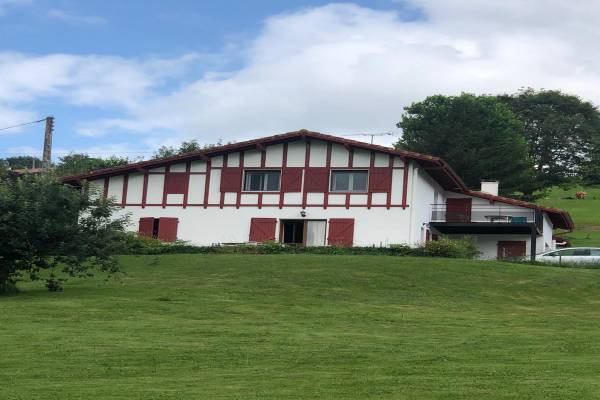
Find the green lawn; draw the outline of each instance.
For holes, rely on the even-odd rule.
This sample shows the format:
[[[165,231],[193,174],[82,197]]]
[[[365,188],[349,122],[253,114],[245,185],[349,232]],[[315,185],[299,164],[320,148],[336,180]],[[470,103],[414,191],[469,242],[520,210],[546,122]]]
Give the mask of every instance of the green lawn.
[[[70,281],[63,293],[47,293],[40,283],[23,283],[20,295],[0,298],[0,399],[458,399],[580,399],[600,397],[600,270],[566,269],[491,262],[377,256],[252,255],[124,256],[124,274],[119,282],[96,279]]]
[[[571,240],[573,246],[580,246],[585,247],[589,246],[600,247],[600,187],[575,187],[568,190],[556,188],[552,189],[547,197],[540,199],[539,203],[569,211],[575,223],[576,227],[575,231],[569,234],[563,235]],[[575,200],[575,193],[580,190],[588,193],[586,200]]]

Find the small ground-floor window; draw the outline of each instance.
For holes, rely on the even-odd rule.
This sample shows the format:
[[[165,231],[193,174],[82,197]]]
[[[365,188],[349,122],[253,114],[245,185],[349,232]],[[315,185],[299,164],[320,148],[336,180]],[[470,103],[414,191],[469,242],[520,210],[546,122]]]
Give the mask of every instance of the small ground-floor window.
[[[150,217],[139,218],[139,225],[138,234],[141,236],[152,237],[167,242],[177,241],[178,218],[161,217],[159,218]]]
[[[498,241],[497,248],[497,257],[500,259],[507,259],[524,257],[526,254],[526,241]]]
[[[280,242],[286,244],[293,244],[309,246],[324,246],[326,239],[326,220],[281,220],[280,235]]]

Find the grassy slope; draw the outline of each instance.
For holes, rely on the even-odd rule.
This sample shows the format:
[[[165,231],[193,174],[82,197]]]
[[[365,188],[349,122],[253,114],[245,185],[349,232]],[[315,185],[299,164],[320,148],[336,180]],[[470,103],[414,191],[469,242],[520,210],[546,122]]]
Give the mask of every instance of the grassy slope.
[[[569,238],[574,246],[591,246],[600,247],[600,187],[576,187],[565,191],[558,188],[554,188],[547,197],[540,200],[539,203],[567,210],[571,215],[575,223],[576,227],[575,231],[564,236]],[[575,193],[580,190],[584,191],[589,194],[585,200],[566,199],[568,197],[575,198]]]
[[[120,282],[96,280],[72,281],[63,293],[48,293],[37,284],[23,284],[24,292],[16,296],[0,298],[0,399],[317,399],[453,399],[457,398],[516,399],[540,398],[563,399],[599,398],[600,386],[600,270],[576,270],[457,260],[380,257],[290,255],[264,256],[216,255],[176,255],[156,257],[124,257],[125,273]]]

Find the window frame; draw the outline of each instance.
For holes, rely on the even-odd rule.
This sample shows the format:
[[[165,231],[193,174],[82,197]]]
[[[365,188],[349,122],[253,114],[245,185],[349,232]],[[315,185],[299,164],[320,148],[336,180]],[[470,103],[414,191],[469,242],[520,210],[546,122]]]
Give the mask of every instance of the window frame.
[[[268,169],[262,168],[249,168],[243,170],[242,192],[247,193],[281,193],[282,174],[282,170],[279,168]],[[246,185],[249,173],[260,173],[267,174],[271,172],[276,172],[279,174],[277,183],[278,183],[276,190],[257,190],[247,189]],[[268,179],[263,180],[263,187],[266,187],[268,183]]]
[[[345,193],[364,194],[369,192],[369,182],[370,176],[368,168],[337,168],[333,169],[333,167],[330,171],[329,186],[329,193]],[[353,175],[350,175],[349,184],[349,188],[346,190],[333,190],[334,177],[334,173],[360,173],[358,172],[366,173],[366,177],[365,186],[364,190],[356,190],[350,189],[354,183],[354,179]]]

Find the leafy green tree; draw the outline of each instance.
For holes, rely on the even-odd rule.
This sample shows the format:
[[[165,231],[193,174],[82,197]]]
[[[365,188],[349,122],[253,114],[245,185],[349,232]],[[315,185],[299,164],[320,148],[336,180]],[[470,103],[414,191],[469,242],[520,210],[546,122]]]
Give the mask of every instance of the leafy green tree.
[[[404,108],[405,112],[397,126],[403,129],[403,137],[395,144],[398,148],[435,155],[446,160],[470,188],[478,189],[482,179],[500,180],[500,189],[503,194],[530,191],[532,171],[531,165],[527,152],[527,144],[520,134],[520,123],[508,107],[493,96],[479,96],[464,93],[459,96],[434,95]]]
[[[13,157],[9,157],[1,160],[0,164],[4,164],[4,166],[12,169],[25,169],[38,168],[42,166],[42,162],[40,158],[29,156],[15,156]]]
[[[206,144],[202,145],[198,140],[194,139],[188,141],[183,141],[178,148],[171,146],[162,146],[154,153],[153,158],[162,158],[174,156],[180,154],[206,149],[219,146],[223,145],[220,140],[214,144]]]
[[[47,287],[51,290],[59,290],[61,280],[55,275],[59,271],[71,276],[87,276],[95,269],[111,273],[118,271],[118,264],[113,256],[120,248],[126,219],[113,217],[114,205],[87,190],[80,190],[63,184],[49,174],[16,177],[0,176],[0,237],[2,241],[0,248],[0,292],[5,292],[15,287],[16,282],[25,275],[34,280],[41,279],[40,274],[41,270],[49,270],[45,277]]]
[[[558,90],[536,90],[528,88],[511,95],[504,95],[497,97],[509,107],[521,121],[521,133],[528,143],[529,153],[535,168],[535,180],[537,189],[568,183],[573,177],[594,174],[593,169],[597,171],[597,164],[600,160],[600,113],[595,105],[576,96],[563,93]]]
[[[90,171],[100,169],[112,167],[125,164],[130,161],[126,158],[112,156],[108,158],[101,158],[91,157],[84,153],[72,153],[60,158],[59,162],[55,167],[56,174],[60,176],[77,175],[86,173]]]

